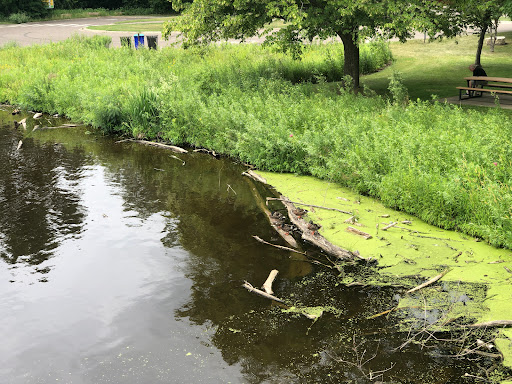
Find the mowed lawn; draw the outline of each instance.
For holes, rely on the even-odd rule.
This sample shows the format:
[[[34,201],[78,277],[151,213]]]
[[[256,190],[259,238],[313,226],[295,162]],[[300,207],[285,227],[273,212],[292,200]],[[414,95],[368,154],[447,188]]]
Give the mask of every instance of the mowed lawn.
[[[463,77],[472,75],[467,66],[474,63],[476,52],[478,35],[469,35],[455,38],[423,43],[423,40],[410,40],[405,43],[391,42],[390,46],[394,57],[394,63],[382,71],[362,77],[362,83],[380,94],[385,94],[393,71],[397,71],[401,73],[411,99],[430,99],[432,95],[443,97],[457,96],[458,92],[454,87],[467,85]],[[508,44],[495,47],[495,51],[491,53],[488,46],[484,45],[481,58],[481,63],[488,76],[507,77],[512,77],[512,32],[499,34],[505,36]]]

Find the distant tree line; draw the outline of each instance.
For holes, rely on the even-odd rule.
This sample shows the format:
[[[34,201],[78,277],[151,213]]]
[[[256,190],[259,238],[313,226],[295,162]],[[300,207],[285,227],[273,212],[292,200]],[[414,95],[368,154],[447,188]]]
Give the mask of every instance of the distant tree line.
[[[143,9],[148,13],[173,13],[172,7],[170,2],[166,0],[54,0],[54,5],[55,9],[79,9],[90,8],[121,9]],[[0,0],[0,16],[5,17],[17,13],[24,13],[31,18],[45,17],[49,11],[41,0]]]
[[[123,8],[128,9],[139,8],[148,9],[156,13],[168,13],[172,12],[172,6],[170,2],[166,0],[54,0],[55,8],[66,9],[92,8],[118,9]]]

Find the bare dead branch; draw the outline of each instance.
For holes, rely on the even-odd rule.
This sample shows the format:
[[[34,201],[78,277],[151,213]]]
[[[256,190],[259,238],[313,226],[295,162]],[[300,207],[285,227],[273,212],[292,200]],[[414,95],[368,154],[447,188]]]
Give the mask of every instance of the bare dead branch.
[[[442,278],[445,274],[449,272],[449,269],[446,270],[422,284],[418,285],[418,286],[407,291],[406,293],[411,293],[419,290],[427,286],[432,284]]]

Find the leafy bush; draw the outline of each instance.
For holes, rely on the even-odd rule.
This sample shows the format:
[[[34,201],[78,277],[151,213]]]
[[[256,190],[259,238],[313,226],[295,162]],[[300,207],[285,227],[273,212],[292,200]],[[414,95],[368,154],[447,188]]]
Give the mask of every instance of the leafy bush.
[[[26,13],[22,12],[17,12],[19,13],[14,13],[9,16],[8,20],[12,23],[18,24],[25,23],[31,20],[30,19],[30,18]]]
[[[298,61],[255,45],[221,45],[199,51],[170,48],[159,51],[105,48],[106,41],[97,36],[92,40],[76,37],[60,43],[22,48],[9,47],[0,49],[0,99],[35,109],[62,113],[100,128],[105,132],[148,138],[162,138],[176,144],[187,144],[204,147],[239,158],[267,170],[311,174],[352,188],[363,194],[379,197],[386,205],[415,215],[432,224],[461,231],[483,238],[492,244],[512,248],[512,128],[509,117],[497,108],[484,113],[437,103],[415,101],[404,104],[403,89],[397,73],[391,86],[394,103],[377,96],[371,98],[353,94],[344,88],[314,84],[343,78],[340,46],[336,44],[314,45],[307,49],[302,60]],[[374,43],[363,49],[368,67],[375,70],[391,59],[384,43]]]

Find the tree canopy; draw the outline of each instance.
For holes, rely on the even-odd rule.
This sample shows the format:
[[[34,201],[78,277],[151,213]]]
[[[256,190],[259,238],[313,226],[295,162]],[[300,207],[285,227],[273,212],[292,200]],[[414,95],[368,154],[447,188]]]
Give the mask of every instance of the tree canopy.
[[[382,36],[387,38],[396,37],[403,41],[413,33],[421,23],[421,28],[432,34],[443,30],[453,32],[454,19],[455,14],[447,3],[433,0],[413,0],[406,2],[399,0],[382,0],[378,1],[360,0],[225,0],[219,1],[195,0],[191,3],[185,3],[181,0],[171,0],[175,10],[182,11],[182,17],[167,23],[164,27],[164,36],[169,36],[172,31],[181,31],[184,46],[207,44],[214,41],[230,39],[242,39],[256,35],[265,36],[268,43],[275,44],[296,55],[300,54],[302,43],[317,38],[324,39],[338,36],[344,44],[344,73],[353,77],[355,87],[359,87],[359,43],[366,39]],[[273,30],[269,25],[277,18],[285,23],[283,28]]]

